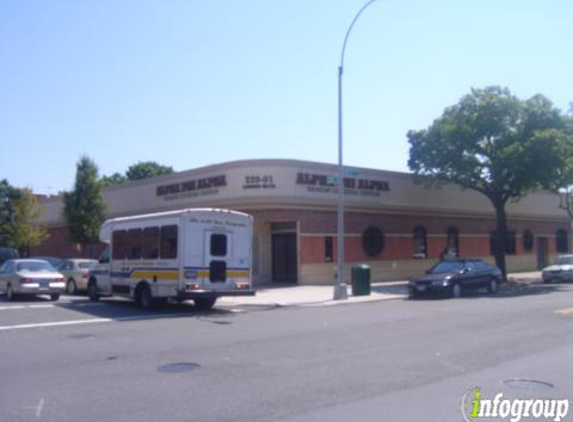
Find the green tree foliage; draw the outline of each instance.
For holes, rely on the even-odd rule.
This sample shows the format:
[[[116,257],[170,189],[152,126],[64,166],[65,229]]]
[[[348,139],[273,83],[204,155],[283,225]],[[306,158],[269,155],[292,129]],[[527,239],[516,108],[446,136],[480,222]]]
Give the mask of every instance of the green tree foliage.
[[[101,179],[103,186],[115,185],[131,181],[140,180],[156,176],[173,173],[173,168],[169,166],[165,166],[152,161],[148,161],[144,162],[139,162],[129,167],[124,175],[116,172],[110,176],[103,176]]]
[[[100,180],[102,184],[103,187],[120,184],[126,182],[127,178],[119,173],[115,172],[117,173],[114,173],[110,176],[103,176]]]
[[[555,189],[564,176],[567,158],[571,156],[571,138],[568,134],[566,118],[548,99],[540,94],[524,101],[512,95],[508,89],[493,86],[482,89],[474,89],[456,104],[448,108],[428,129],[408,132],[410,147],[410,157],[408,163],[411,170],[430,184],[448,182],[479,192],[487,197],[495,209],[497,222],[495,256],[497,265],[506,276],[505,253],[505,240],[507,236],[507,221],[505,208],[508,200],[518,200],[531,191],[542,188]]]
[[[173,173],[173,168],[168,166],[161,165],[155,162],[151,161],[145,162],[140,162],[129,167],[126,172],[126,176],[128,180],[132,181],[139,180],[156,176]]]
[[[21,194],[21,190],[10,185],[8,181],[5,179],[0,182],[0,246],[7,246],[10,238],[9,231],[14,218],[14,201],[18,199]]]
[[[40,206],[37,198],[30,189],[21,189],[18,198],[13,201],[13,215],[12,222],[7,230],[8,238],[8,246],[18,249],[21,256],[28,256],[30,247],[36,246],[42,243],[48,236],[47,230],[42,227],[39,222],[39,218],[44,211],[44,207]]]
[[[87,245],[95,245],[98,241],[100,225],[104,222],[106,205],[101,192],[101,183],[98,179],[98,170],[96,164],[89,158],[85,156],[78,161],[74,189],[70,192],[64,193],[64,201],[63,216],[66,223],[70,239],[74,242],[81,244],[85,251]],[[92,254],[92,247],[89,251],[90,257]]]

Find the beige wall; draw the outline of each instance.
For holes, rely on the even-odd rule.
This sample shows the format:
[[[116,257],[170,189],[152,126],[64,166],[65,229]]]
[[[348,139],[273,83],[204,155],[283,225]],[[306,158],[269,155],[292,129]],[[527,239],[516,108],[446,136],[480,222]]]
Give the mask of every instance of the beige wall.
[[[336,165],[290,160],[250,160],[233,162],[177,173],[104,189],[104,196],[108,204],[108,216],[130,215],[191,207],[215,207],[238,208],[273,206],[319,207],[334,208],[337,202],[337,188],[333,186],[312,185],[297,183],[297,178],[300,173],[316,176],[328,176],[336,173]],[[493,215],[493,208],[483,195],[469,190],[465,191],[454,185],[447,185],[440,188],[428,189],[414,183],[410,174],[356,168],[358,176],[349,178],[357,183],[361,181],[387,183],[390,190],[346,189],[345,201],[347,209],[366,210],[399,210],[406,213],[437,212],[447,215]],[[558,196],[548,193],[540,192],[531,195],[516,204],[510,203],[508,209],[509,216],[522,217],[562,219],[567,215],[558,206]],[[178,185],[212,178],[223,175],[225,185],[211,188],[190,190],[170,195],[157,195],[158,187]],[[61,199],[57,197],[42,201],[46,209],[41,221],[49,225],[61,224]],[[257,179],[269,179],[268,183],[251,183]]]

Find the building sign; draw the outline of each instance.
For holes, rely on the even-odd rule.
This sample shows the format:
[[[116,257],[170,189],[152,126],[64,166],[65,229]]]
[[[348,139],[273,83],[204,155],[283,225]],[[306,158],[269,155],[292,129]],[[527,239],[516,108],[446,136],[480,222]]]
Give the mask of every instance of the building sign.
[[[380,196],[382,192],[390,191],[390,187],[388,182],[379,180],[360,178],[346,177],[344,179],[345,195],[370,196]],[[338,184],[336,180],[326,175],[298,172],[296,184],[306,186],[308,192],[317,193],[338,193]]]
[[[219,194],[219,189],[218,188],[227,186],[226,175],[220,175],[203,178],[167,185],[158,186],[156,189],[156,196],[159,196],[166,200],[175,200],[179,199],[201,197]]]
[[[264,174],[266,175],[253,175],[245,176],[245,181],[243,185],[243,189],[275,189],[276,187],[273,175]]]

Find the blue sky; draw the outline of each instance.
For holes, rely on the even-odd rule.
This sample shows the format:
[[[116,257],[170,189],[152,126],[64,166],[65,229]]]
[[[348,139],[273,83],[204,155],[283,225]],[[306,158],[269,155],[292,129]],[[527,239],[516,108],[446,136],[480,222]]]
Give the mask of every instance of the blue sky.
[[[102,174],[122,173],[133,163],[151,160],[182,170],[233,160],[257,158],[290,158],[335,163],[337,159],[337,71],[343,39],[349,24],[366,0],[0,0],[0,178],[7,178],[11,184],[53,194],[73,187],[76,163],[83,153],[94,159]],[[407,130],[426,128],[448,106],[454,104],[473,87],[501,84],[523,99],[542,92],[565,112],[573,100],[572,79],[573,2],[566,0],[379,0],[365,11],[352,32],[346,49],[344,83],[344,160],[347,165],[407,171]]]

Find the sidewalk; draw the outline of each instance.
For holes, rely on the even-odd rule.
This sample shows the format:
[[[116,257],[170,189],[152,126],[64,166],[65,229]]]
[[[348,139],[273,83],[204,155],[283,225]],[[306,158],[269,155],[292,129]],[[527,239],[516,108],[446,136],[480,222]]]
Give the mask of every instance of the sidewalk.
[[[370,296],[352,296],[351,291],[351,285],[347,286],[348,294],[348,300],[333,300],[333,286],[283,285],[279,286],[267,285],[256,288],[257,292],[254,297],[223,297],[218,300],[218,305],[231,306],[265,306],[269,307],[320,306],[330,306],[335,305],[401,299],[407,298],[407,281],[393,281],[389,282],[372,283]],[[538,272],[518,273],[508,274],[509,283],[530,284],[540,280],[542,274]]]

